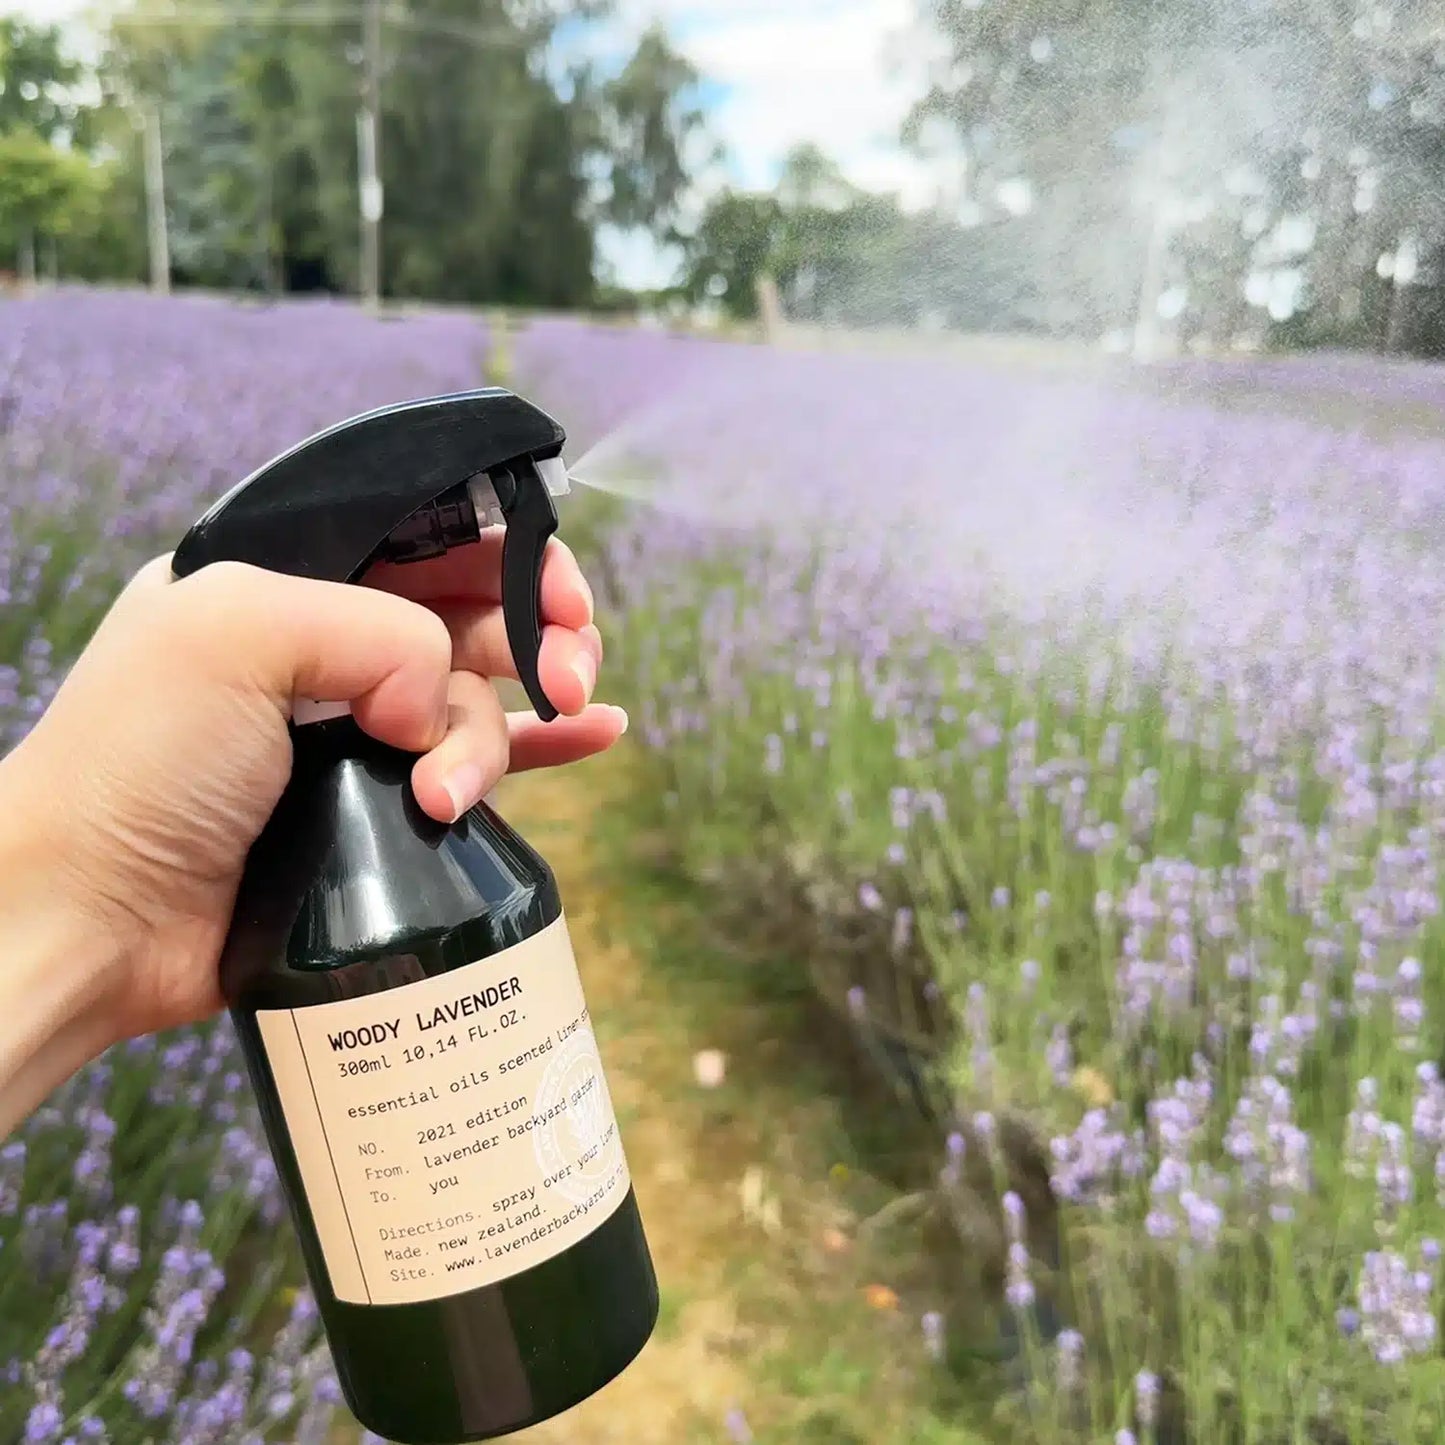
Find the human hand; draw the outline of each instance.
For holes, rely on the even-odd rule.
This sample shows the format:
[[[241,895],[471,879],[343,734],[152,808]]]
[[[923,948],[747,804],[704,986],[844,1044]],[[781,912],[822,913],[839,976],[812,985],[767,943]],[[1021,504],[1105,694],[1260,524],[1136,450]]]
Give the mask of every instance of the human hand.
[[[34,729],[0,766],[0,931],[13,959],[17,919],[44,952],[64,945],[59,1013],[29,1043],[63,1056],[68,1069],[119,1039],[195,1021],[222,1007],[216,971],[244,861],[287,783],[292,758],[287,723],[295,697],[348,702],[360,727],[385,743],[420,755],[411,777],[418,801],[430,816],[449,822],[487,793],[505,773],[575,761],[610,748],[627,725],[621,709],[589,704],[603,652],[590,591],[570,550],[554,539],[542,569],[541,683],[562,716],[545,725],[532,713],[507,715],[490,679],[516,676],[500,607],[501,533],[428,563],[375,568],[362,587],[284,576],[237,563],[219,563],[173,581],[168,556],[148,564],[124,590]],[[38,1036],[63,1026],[84,1041],[61,1044]],[[0,1056],[12,1044],[0,1013]],[[0,1005],[11,1003],[0,971]]]

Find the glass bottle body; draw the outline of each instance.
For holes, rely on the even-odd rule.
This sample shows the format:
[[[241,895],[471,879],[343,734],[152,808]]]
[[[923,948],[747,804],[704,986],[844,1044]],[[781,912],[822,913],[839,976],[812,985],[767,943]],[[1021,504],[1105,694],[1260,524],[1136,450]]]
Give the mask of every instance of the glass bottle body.
[[[406,987],[493,958],[549,928],[563,913],[555,880],[546,862],[484,803],[448,828],[422,813],[409,787],[412,758],[374,742],[348,717],[297,728],[292,782],[249,858],[222,964],[222,980],[348,1405],[367,1429],[405,1445],[485,1440],[511,1433],[569,1409],[613,1380],[642,1351],[657,1320],[657,1284],[633,1189],[590,1234],[563,1250],[492,1284],[414,1303],[360,1304],[337,1298],[257,1012],[298,1009],[384,994],[403,1006]],[[456,1060],[465,1069],[469,1044],[462,1034]]]

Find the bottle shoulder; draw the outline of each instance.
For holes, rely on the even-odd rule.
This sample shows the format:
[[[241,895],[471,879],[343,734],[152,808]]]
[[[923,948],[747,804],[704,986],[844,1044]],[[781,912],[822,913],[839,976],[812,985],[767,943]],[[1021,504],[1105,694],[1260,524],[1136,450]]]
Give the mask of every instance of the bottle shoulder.
[[[423,813],[410,788],[411,756],[377,746],[351,724],[329,749],[308,738],[299,749],[290,785],[248,859],[222,960],[222,988],[229,1002],[289,1008],[377,991],[454,969],[502,951],[549,926],[562,912],[555,877],[544,859],[484,802],[449,826]]]

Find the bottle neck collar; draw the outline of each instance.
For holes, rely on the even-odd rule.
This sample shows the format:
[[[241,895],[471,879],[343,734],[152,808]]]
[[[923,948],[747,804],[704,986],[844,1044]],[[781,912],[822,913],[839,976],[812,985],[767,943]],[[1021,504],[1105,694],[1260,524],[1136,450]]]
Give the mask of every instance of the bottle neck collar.
[[[297,699],[293,705],[293,725],[299,727],[349,716],[352,710],[348,702],[316,702],[305,699]]]

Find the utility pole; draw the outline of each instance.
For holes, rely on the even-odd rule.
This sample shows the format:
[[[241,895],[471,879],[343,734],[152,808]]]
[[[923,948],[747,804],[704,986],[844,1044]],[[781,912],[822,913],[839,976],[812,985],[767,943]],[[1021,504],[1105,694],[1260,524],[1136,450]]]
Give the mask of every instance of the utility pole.
[[[145,165],[148,245],[152,291],[166,294],[170,288],[170,266],[165,201],[162,142],[158,107],[154,102],[146,104],[142,127]]]
[[[359,194],[361,230],[361,290],[367,306],[375,310],[380,300],[380,224],[384,210],[383,189],[380,177],[379,137],[382,24],[381,0],[366,0],[364,19],[364,67],[362,105],[357,117]]]
[[[1143,269],[1133,335],[1133,352],[1135,359],[1146,362],[1155,360],[1159,347],[1159,309],[1163,287],[1164,270],[1172,237],[1167,200],[1155,197]]]

